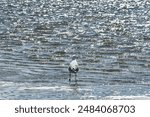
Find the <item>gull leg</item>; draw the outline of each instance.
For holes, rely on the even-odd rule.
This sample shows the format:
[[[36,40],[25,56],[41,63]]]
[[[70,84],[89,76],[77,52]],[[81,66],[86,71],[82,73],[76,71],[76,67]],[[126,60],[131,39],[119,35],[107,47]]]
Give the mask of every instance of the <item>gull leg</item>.
[[[77,77],[76,79],[77,75],[75,72],[75,80],[77,83]]]
[[[69,83],[71,80],[71,73],[69,73]]]

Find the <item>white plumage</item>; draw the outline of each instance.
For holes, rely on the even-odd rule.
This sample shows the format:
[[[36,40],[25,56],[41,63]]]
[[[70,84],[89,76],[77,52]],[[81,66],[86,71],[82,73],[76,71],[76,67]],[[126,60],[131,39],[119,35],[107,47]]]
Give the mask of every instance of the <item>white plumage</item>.
[[[68,69],[70,73],[70,75],[69,82],[71,78],[71,73],[74,73],[75,75],[75,80],[76,78],[77,73],[79,70],[78,64],[76,59],[75,59],[71,61]]]
[[[71,69],[72,70],[76,70],[78,68],[78,64],[76,60],[76,59],[72,61],[71,62],[69,66]]]

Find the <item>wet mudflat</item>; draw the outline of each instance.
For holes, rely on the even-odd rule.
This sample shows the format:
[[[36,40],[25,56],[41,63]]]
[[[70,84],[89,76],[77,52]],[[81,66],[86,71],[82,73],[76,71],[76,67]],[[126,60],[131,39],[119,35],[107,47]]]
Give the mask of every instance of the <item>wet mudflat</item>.
[[[148,0],[98,0],[86,0],[82,1],[78,0],[2,0],[0,3],[0,66],[0,99],[150,99],[150,6],[150,1]],[[74,75],[70,84],[68,80],[69,76],[68,67],[73,55],[76,55],[80,70],[77,77],[77,82],[74,81]]]

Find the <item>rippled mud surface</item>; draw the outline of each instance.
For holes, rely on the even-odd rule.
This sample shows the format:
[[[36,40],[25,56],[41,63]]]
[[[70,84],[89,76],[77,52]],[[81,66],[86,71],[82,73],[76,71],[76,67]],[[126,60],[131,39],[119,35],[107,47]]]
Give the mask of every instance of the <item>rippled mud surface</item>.
[[[0,99],[150,99],[150,0],[77,0],[1,0],[0,3],[0,69]],[[77,83],[74,79],[72,75],[72,80],[69,84],[68,77],[69,79],[68,66],[73,55],[76,55],[80,70],[77,76]]]

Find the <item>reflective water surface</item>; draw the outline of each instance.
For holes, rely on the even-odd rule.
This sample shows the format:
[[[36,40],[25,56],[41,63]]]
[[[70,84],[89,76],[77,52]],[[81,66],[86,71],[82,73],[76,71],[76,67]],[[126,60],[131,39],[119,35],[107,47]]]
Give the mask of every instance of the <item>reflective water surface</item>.
[[[150,6],[150,0],[78,0],[0,0],[0,69],[0,99],[150,99]],[[68,66],[73,55],[76,55],[80,70],[77,77],[77,83],[74,79],[72,75],[72,80],[69,84],[68,77],[69,79]]]

